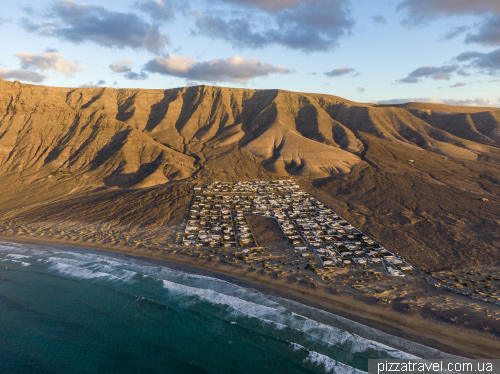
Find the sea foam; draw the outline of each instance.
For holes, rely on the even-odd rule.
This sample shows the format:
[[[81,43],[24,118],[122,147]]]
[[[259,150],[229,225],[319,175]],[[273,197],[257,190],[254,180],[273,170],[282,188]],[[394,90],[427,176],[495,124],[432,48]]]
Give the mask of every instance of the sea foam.
[[[12,258],[20,260],[18,259],[21,259],[30,258],[31,256],[22,255],[18,254],[7,254],[7,256]]]
[[[325,373],[346,374],[366,374],[366,372],[352,367],[335,360],[327,356],[314,351],[311,351],[299,344],[292,342],[290,344],[294,351],[304,351],[308,353],[307,359],[303,360],[312,363],[323,368]]]
[[[352,353],[374,352],[378,352],[382,358],[402,358],[409,359],[418,357],[398,350],[374,341],[366,339],[335,327],[326,325],[290,311],[276,303],[274,307],[253,303],[244,299],[216,292],[212,290],[196,288],[164,280],[163,282],[164,288],[182,295],[191,295],[196,296],[200,299],[216,304],[223,304],[230,307],[239,314],[260,319],[264,323],[273,323],[279,330],[287,327],[305,333],[312,337],[330,345],[347,347]]]

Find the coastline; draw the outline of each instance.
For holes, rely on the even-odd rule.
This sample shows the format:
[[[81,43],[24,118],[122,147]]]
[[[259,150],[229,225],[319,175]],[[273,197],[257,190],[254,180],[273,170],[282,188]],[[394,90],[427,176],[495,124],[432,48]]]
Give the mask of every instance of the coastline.
[[[353,325],[360,324],[355,333],[370,340],[370,336],[363,336],[363,325],[387,335],[382,343],[397,348],[407,341],[435,349],[447,354],[471,358],[497,358],[500,351],[500,340],[479,332],[466,331],[458,327],[449,326],[432,319],[410,316],[395,311],[386,305],[368,303],[361,297],[354,297],[343,292],[329,292],[304,281],[297,284],[288,284],[285,279],[258,276],[258,272],[250,273],[241,267],[214,261],[201,261],[191,257],[177,253],[173,250],[156,251],[131,247],[122,245],[91,244],[74,240],[31,238],[1,235],[0,239],[9,242],[32,244],[45,244],[60,247],[73,247],[101,251],[131,259],[136,259],[168,267],[174,270],[208,276],[222,280],[269,295],[285,299],[311,307],[354,322]],[[386,343],[392,340],[391,344]]]

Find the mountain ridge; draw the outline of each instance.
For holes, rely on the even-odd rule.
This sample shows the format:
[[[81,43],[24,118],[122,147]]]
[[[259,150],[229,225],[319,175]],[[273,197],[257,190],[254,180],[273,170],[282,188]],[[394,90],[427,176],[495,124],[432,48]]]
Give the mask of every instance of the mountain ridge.
[[[27,157],[39,165],[42,159],[49,175],[54,167],[83,168],[89,172],[105,167],[107,154],[115,150],[125,152],[105,173],[113,175],[125,183],[128,174],[137,173],[142,175],[141,167],[163,166],[165,178],[158,178],[158,184],[187,177],[195,171],[195,156],[206,145],[224,146],[233,145],[249,150],[269,171],[282,175],[314,176],[322,177],[351,171],[353,165],[364,162],[358,157],[363,151],[363,139],[355,133],[370,133],[390,141],[456,158],[474,160],[484,152],[498,155],[497,149],[500,144],[500,110],[490,109],[479,112],[476,107],[468,113],[448,113],[446,120],[441,120],[443,105],[438,114],[413,107],[408,110],[402,105],[393,106],[355,103],[336,96],[298,93],[280,90],[257,90],[222,88],[204,85],[164,90],[97,88],[54,88],[1,81],[3,107],[0,124],[4,130],[0,138],[0,166],[5,172],[6,154],[16,153],[18,158]],[[39,141],[33,155],[16,150],[25,134],[15,131],[16,114],[17,102],[29,116],[20,128],[38,132],[40,141],[58,132],[66,134],[51,140],[50,144]],[[79,157],[91,143],[95,143],[100,160],[94,159],[89,165]],[[39,128],[45,119],[64,126],[58,129]],[[465,122],[465,130],[457,130],[446,124],[454,121]],[[133,152],[135,139],[148,149],[144,152]],[[105,185],[103,173],[97,173]],[[36,143],[38,139],[30,138],[28,142]],[[50,113],[56,107],[60,113]]]

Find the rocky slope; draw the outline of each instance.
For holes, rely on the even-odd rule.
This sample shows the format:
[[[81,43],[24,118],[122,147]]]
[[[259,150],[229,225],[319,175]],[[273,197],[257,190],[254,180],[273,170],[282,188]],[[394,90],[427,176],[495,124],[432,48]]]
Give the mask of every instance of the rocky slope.
[[[90,215],[95,208],[103,221],[108,210],[99,208],[99,201],[105,199],[108,207],[114,195],[103,198],[102,188],[121,189],[120,204],[126,204],[126,191],[133,187],[135,196],[141,188],[149,194],[152,187],[219,180],[273,179],[292,176],[360,227],[420,263],[430,263],[434,266],[453,266],[454,262],[481,264],[499,261],[500,228],[498,214],[500,210],[500,109],[460,107],[415,103],[400,105],[361,104],[330,95],[296,93],[278,90],[253,90],[201,86],[162,90],[95,88],[59,88],[28,85],[0,80],[0,186],[3,191],[0,197],[0,215],[7,219],[64,219],[64,214],[76,220],[89,220],[80,208],[71,213],[71,202],[87,201]],[[137,208],[137,222],[146,222],[147,211]]]

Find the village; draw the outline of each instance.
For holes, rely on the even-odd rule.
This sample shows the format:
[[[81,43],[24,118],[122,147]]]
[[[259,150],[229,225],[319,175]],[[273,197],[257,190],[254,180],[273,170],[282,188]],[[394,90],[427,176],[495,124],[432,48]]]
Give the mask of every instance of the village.
[[[226,251],[240,250],[242,254],[250,253],[253,247],[258,246],[246,217],[248,214],[274,218],[295,252],[300,253],[303,257],[316,256],[324,269],[339,267],[344,268],[367,268],[373,266],[382,267],[387,274],[402,277],[412,271],[413,267],[375,241],[364,234],[290,180],[242,182],[214,182],[204,187],[194,187],[194,193],[182,241],[183,246],[193,246],[210,250],[219,249]]]

